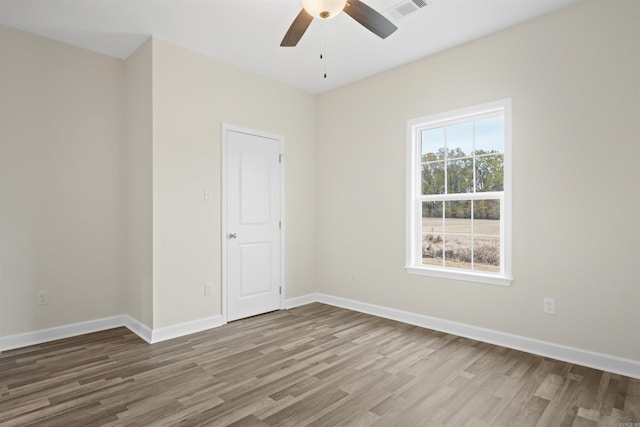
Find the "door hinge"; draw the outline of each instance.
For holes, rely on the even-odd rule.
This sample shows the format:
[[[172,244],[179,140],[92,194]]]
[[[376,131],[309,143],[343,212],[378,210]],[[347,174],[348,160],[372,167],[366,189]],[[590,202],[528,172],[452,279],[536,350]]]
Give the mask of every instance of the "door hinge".
[[[279,229],[282,229],[282,222],[280,219],[279,224]]]
[[[280,285],[279,290],[279,294],[282,295],[282,288]]]
[[[279,154],[279,163],[282,163],[283,154]]]

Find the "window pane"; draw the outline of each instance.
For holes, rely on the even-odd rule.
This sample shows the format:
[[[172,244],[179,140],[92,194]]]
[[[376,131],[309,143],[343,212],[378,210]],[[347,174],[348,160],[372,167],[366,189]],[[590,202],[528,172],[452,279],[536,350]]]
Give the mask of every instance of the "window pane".
[[[476,174],[476,192],[503,191],[504,187],[504,159],[503,155],[489,155],[487,156],[480,156],[475,158]]]
[[[443,202],[439,201],[427,201],[422,203],[422,234],[439,234],[443,233]]]
[[[437,194],[444,194],[444,162],[436,162],[422,165],[422,195]]]
[[[447,193],[451,194],[456,193],[466,193],[473,192],[473,163],[472,159],[460,159],[458,160],[454,160],[447,162]]]
[[[467,269],[472,269],[471,258],[472,260],[472,239],[468,236],[453,236],[446,234],[445,237],[445,266],[449,267]]]
[[[473,122],[468,122],[459,124],[446,127],[446,139],[447,155],[451,158],[463,157],[472,155],[473,147]]]
[[[446,233],[452,233],[471,234],[472,232],[471,225],[471,201],[447,201],[445,205],[445,229]]]
[[[479,120],[475,122],[475,150],[476,155],[491,153],[504,153],[504,116]]]
[[[433,129],[425,130],[421,132],[421,156],[423,162],[438,160],[444,160],[444,128],[437,128]]]
[[[499,235],[500,230],[499,225],[500,221],[500,200],[477,200],[473,202],[474,211],[473,215],[474,219],[474,232],[477,234],[482,234]]]
[[[499,236],[500,234],[500,223],[499,219],[474,219],[474,234],[478,235]]]
[[[441,266],[443,265],[443,239],[441,235],[432,235],[428,234],[423,236],[422,245],[422,264],[434,265]]]
[[[500,241],[499,237],[476,237],[474,240],[474,269],[483,271],[500,272]]]

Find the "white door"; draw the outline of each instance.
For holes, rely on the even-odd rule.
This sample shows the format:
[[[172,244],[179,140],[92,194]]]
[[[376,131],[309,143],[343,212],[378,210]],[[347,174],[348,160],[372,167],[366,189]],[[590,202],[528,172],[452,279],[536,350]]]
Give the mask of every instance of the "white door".
[[[281,308],[281,188],[281,139],[254,134],[247,131],[225,128],[223,132],[226,151],[225,167],[226,179],[226,219],[223,223],[226,245],[226,280],[227,322],[263,313]]]

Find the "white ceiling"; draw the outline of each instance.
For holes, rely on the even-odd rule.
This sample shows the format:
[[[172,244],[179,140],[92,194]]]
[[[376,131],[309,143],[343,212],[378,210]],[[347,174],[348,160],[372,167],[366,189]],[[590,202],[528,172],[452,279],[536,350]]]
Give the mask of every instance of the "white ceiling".
[[[125,60],[150,34],[314,94],[323,92],[483,36],[570,5],[581,0],[430,0],[428,5],[400,19],[392,19],[399,29],[385,40],[378,38],[344,13],[326,21],[314,20],[297,47],[282,48],[279,44],[287,29],[302,7],[300,0],[0,0],[0,23]],[[362,0],[391,19],[388,10],[402,0]],[[318,55],[325,50],[327,79],[323,78],[324,66]]]

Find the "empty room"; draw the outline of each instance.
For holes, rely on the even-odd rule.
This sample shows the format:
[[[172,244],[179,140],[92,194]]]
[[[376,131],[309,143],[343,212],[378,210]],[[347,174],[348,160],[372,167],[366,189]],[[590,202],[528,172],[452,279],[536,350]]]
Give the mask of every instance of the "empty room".
[[[640,426],[640,191],[640,51],[640,0],[0,0],[0,426]]]

